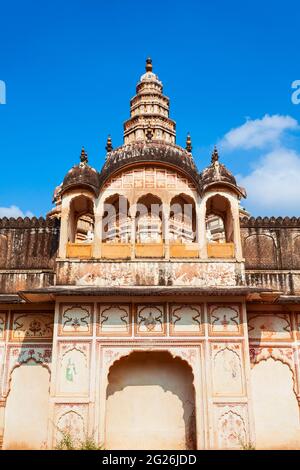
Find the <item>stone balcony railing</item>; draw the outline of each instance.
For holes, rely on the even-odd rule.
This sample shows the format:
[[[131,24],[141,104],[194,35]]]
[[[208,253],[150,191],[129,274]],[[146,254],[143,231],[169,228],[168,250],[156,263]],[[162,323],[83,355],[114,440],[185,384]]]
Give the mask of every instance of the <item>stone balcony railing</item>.
[[[115,260],[143,258],[165,258],[165,257],[182,259],[199,258],[199,247],[198,243],[192,243],[170,242],[168,245],[161,243],[136,243],[132,245],[129,243],[102,243],[100,259]],[[90,243],[67,243],[66,258],[89,259],[93,258],[93,245]],[[234,259],[234,243],[209,243],[207,247],[208,249],[208,258],[229,259]]]

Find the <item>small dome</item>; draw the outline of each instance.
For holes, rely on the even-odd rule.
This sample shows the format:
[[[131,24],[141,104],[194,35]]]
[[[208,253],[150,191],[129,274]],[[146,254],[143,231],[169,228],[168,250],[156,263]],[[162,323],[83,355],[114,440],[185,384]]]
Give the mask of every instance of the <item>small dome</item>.
[[[235,178],[229,170],[225,166],[225,165],[219,162],[219,157],[218,152],[215,147],[212,154],[211,165],[206,168],[202,171],[200,175],[201,179],[202,193],[210,186],[222,183],[227,185],[231,187],[241,195],[241,196],[246,197],[246,192],[244,188],[238,186]]]
[[[92,190],[98,196],[99,188],[99,174],[95,169],[88,165],[88,161],[86,153],[83,148],[80,157],[81,162],[77,165],[74,165],[68,172],[64,178],[61,190],[61,194],[67,190],[73,187],[85,187]]]

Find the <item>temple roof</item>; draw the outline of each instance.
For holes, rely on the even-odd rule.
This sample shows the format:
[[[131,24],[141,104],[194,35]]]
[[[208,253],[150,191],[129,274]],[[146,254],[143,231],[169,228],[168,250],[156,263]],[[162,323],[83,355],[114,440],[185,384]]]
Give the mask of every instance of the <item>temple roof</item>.
[[[109,152],[107,159],[100,173],[100,185],[102,186],[109,177],[113,174],[129,165],[149,162],[167,165],[174,167],[179,171],[184,174],[192,180],[197,188],[200,189],[201,185],[199,173],[190,152],[181,147],[174,144],[168,144],[164,141],[152,140],[147,141],[138,141],[131,144],[121,146]]]
[[[206,191],[210,187],[221,184],[230,187],[238,193],[240,197],[246,197],[246,192],[244,188],[238,186],[235,178],[225,165],[219,162],[219,156],[216,146],[212,154],[211,163],[208,167],[203,170],[200,175],[201,181],[202,192]]]
[[[77,186],[85,187],[92,190],[97,196],[99,192],[99,174],[95,169],[88,165],[88,160],[87,155],[83,147],[82,149],[80,157],[80,162],[78,165],[74,165],[68,172],[65,177],[61,189],[61,194],[67,190]]]

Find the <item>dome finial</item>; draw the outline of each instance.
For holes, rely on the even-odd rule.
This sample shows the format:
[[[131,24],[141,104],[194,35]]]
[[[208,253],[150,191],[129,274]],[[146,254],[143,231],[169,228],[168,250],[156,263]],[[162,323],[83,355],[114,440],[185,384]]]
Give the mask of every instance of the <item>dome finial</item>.
[[[153,129],[149,126],[148,125],[146,132],[146,137],[149,142],[153,137]]]
[[[146,60],[146,72],[152,72],[152,60],[149,56]]]
[[[188,132],[186,140],[186,148],[187,152],[191,153],[192,151],[192,143],[190,133]]]
[[[107,138],[106,146],[105,148],[107,152],[108,153],[112,151],[113,149],[111,135],[109,134]]]
[[[80,162],[83,164],[87,164],[88,162],[88,157],[86,152],[85,151],[84,147],[83,146],[81,151],[80,158]]]
[[[212,163],[216,163],[219,159],[219,156],[218,151],[216,146],[215,144],[214,149],[212,153],[211,161]]]

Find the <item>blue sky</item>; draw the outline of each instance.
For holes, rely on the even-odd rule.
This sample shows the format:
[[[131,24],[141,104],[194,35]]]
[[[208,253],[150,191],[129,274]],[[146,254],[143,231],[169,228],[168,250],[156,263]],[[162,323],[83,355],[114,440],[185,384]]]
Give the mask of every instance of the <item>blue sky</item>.
[[[1,172],[0,177],[0,216],[30,212],[37,216],[44,215],[50,209],[53,191],[73,164],[77,164],[82,144],[88,152],[90,164],[100,170],[103,163],[106,136],[111,133],[114,146],[122,145],[123,121],[129,117],[129,100],[134,95],[136,82],[144,70],[145,57],[152,56],[155,72],[164,83],[164,92],[171,98],[171,117],[177,121],[177,144],[184,145],[187,131],[192,135],[194,157],[200,170],[209,163],[212,146],[218,142],[222,161],[238,176],[240,184],[247,186],[249,198],[242,204],[255,215],[300,215],[300,106],[291,102],[291,83],[300,78],[299,61],[300,46],[299,23],[300,4],[296,1],[283,2],[263,1],[158,1],[144,2],[131,0],[123,1],[70,0],[48,2],[12,0],[1,4],[0,55],[0,79],[6,82],[6,105],[0,105]]]

